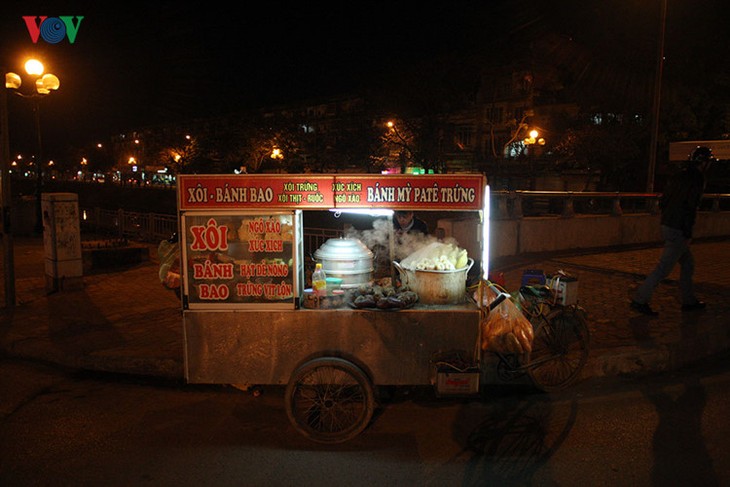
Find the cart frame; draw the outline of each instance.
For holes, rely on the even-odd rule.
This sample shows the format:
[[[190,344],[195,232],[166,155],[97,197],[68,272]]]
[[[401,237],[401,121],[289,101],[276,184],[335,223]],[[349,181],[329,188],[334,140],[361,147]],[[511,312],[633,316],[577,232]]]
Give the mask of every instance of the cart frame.
[[[466,296],[463,303],[448,305],[418,304],[412,308],[395,311],[350,309],[304,309],[300,307],[304,282],[303,243],[300,212],[304,210],[414,210],[475,211],[479,217],[480,277],[485,281],[488,274],[489,188],[483,175],[466,174],[458,175],[333,175],[181,175],[178,179],[179,230],[182,251],[184,355],[186,380],[190,383],[207,383],[261,385],[286,385],[286,413],[296,429],[316,442],[335,443],[349,440],[361,432],[373,417],[376,386],[435,385],[439,379],[439,358],[453,354],[476,368],[476,390],[481,380],[480,322],[487,310]],[[242,303],[216,296],[207,300],[196,295],[195,275],[190,272],[193,254],[226,250],[226,231],[215,220],[238,214],[255,219],[260,215],[292,215],[293,226],[292,239],[276,247],[293,246],[284,256],[291,259],[291,276],[285,275],[281,283],[292,287],[292,296],[275,303],[262,299]],[[211,267],[208,277],[217,278],[216,271],[230,279],[233,263]],[[470,383],[466,383],[468,392],[475,392]],[[190,225],[188,219],[197,222],[197,227]]]

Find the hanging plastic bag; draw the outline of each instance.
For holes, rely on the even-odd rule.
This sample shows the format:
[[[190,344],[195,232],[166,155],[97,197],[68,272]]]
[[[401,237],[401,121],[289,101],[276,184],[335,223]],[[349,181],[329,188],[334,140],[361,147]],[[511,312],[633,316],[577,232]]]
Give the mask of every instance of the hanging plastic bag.
[[[158,247],[158,257],[160,262],[159,273],[160,282],[167,288],[173,290],[179,289],[181,284],[180,265],[180,254],[179,243],[175,238],[168,240],[163,240]]]
[[[481,320],[481,350],[507,354],[521,354],[531,351],[534,335],[532,325],[511,299],[504,299]],[[484,286],[484,299],[487,306],[497,298],[497,294],[489,287]]]

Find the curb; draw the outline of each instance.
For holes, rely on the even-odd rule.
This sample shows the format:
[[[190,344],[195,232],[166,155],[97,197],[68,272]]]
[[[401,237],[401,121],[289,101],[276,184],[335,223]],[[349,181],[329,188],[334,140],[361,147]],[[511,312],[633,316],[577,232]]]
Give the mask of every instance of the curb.
[[[182,360],[135,357],[80,355],[72,355],[46,350],[40,351],[32,345],[15,343],[9,348],[3,347],[0,352],[3,356],[13,358],[33,361],[60,366],[65,368],[82,370],[92,372],[98,372],[130,375],[175,381],[183,381],[185,377]]]

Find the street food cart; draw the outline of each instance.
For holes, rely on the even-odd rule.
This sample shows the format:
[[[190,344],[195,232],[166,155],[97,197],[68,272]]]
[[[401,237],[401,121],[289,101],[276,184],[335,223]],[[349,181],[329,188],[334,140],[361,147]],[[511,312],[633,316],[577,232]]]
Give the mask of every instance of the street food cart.
[[[489,227],[489,189],[483,175],[268,174],[264,175],[180,175],[178,179],[185,371],[188,383],[285,386],[286,411],[294,427],[306,436],[320,442],[342,442],[359,434],[371,420],[377,386],[433,385],[440,394],[477,393],[480,381],[480,323],[485,311],[466,289],[467,271],[479,281],[487,277]],[[418,270],[405,274],[394,257],[395,237],[390,223],[390,239],[377,250],[394,266],[377,276],[367,250],[359,239],[332,237],[316,249],[305,247],[309,211],[333,219],[354,211],[388,221],[395,209],[469,214],[472,240],[459,245],[462,260],[468,248],[467,266],[455,270],[431,271],[451,279],[456,271],[461,292],[441,300],[437,292],[387,306],[358,307],[354,296],[384,291],[381,279],[390,280],[390,297],[407,289]],[[314,297],[308,283],[313,263],[333,256],[328,275],[339,275],[339,289]],[[452,360],[459,360],[459,366],[447,367]],[[346,255],[336,254],[344,247]]]

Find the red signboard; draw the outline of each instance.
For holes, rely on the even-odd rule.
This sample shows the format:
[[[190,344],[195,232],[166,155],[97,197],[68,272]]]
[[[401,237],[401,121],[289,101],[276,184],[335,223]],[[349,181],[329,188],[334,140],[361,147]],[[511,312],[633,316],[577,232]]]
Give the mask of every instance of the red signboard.
[[[214,209],[222,210],[247,208],[287,209],[364,208],[414,209],[477,210],[482,209],[486,181],[482,175],[469,174],[427,175],[363,175],[359,174],[330,176],[299,174],[285,175],[178,175],[179,210]]]
[[[482,209],[485,181],[482,175],[465,175],[408,175],[374,176],[367,175],[335,176],[335,208],[358,208],[423,209],[465,210]]]
[[[183,216],[183,237],[185,264],[183,268],[188,304],[192,307],[202,304],[261,304],[265,305],[278,304],[294,307],[294,276],[293,271],[294,247],[294,225],[291,213],[230,213],[210,215],[200,211]]]
[[[303,175],[179,175],[178,180],[179,210],[202,209],[250,209],[254,208],[271,209],[312,208],[334,208],[332,177]]]

